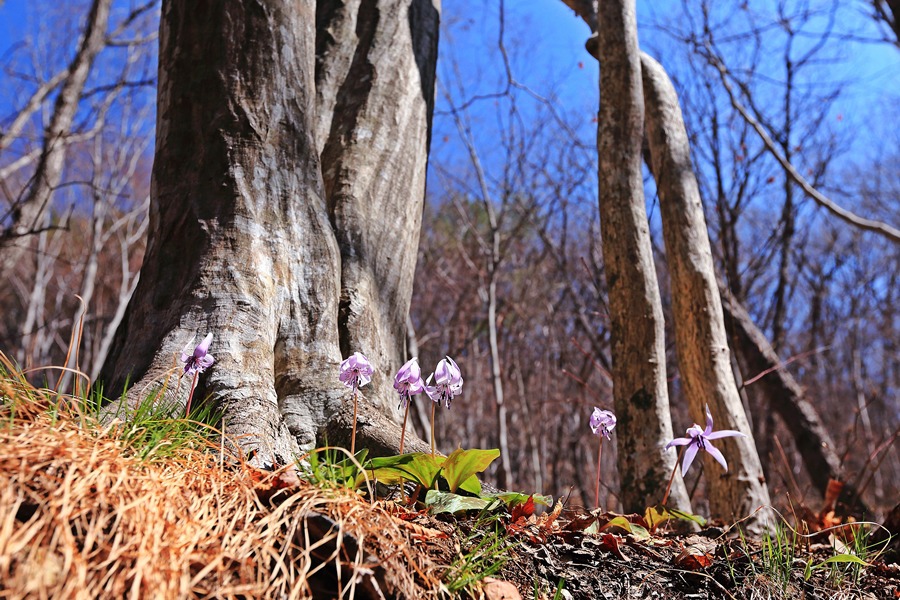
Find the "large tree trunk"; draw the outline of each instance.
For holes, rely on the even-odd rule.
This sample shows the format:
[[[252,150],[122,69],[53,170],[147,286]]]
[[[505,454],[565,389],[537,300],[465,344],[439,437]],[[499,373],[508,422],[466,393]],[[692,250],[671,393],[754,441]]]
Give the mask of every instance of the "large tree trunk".
[[[639,511],[660,501],[675,460],[674,453],[664,451],[664,444],[672,438],[666,378],[663,316],[651,246],[643,190],[641,163],[644,111],[634,0],[605,0],[600,3],[598,38],[601,61],[601,99],[598,134],[601,230],[606,278],[608,283],[612,338],[613,384],[616,413],[619,419],[618,456],[622,499],[625,511]],[[690,507],[683,481],[677,476],[670,494],[670,506],[686,510]]]
[[[341,254],[341,291],[339,313],[339,343],[344,357],[358,350],[367,356],[381,377],[367,397],[392,415],[399,417],[390,380],[405,361],[406,322],[411,299],[423,208],[430,125],[433,108],[435,72],[439,27],[438,10],[430,0],[332,0],[318,2],[316,85],[318,116],[315,139],[321,155],[329,217],[334,228]]]
[[[111,392],[119,392],[130,375],[134,394],[165,384],[183,400],[191,382],[179,382],[172,358],[192,336],[212,332],[216,364],[201,378],[198,399],[208,394],[225,410],[225,425],[247,452],[257,450],[263,462],[287,462],[300,445],[309,445],[350,396],[336,379],[342,352],[367,351],[379,370],[366,396],[386,400],[392,366],[399,363],[422,203],[438,12],[425,0],[368,1],[360,3],[355,38],[338,38],[334,56],[353,58],[336,101],[352,103],[352,107],[326,106],[316,96],[316,7],[313,0],[287,2],[166,0],[162,12],[156,161],[154,166],[148,246],[138,286],[101,377]],[[329,141],[322,144],[315,134],[317,110],[335,110]],[[410,30],[435,32],[431,43],[415,45]],[[331,11],[354,10],[358,5],[331,1]],[[342,288],[350,301],[339,317]],[[320,6],[320,39],[327,32]],[[326,176],[323,180],[319,151],[322,146]],[[353,70],[359,64],[370,70],[367,75]]]
[[[652,158],[651,168],[657,184],[668,264],[672,283],[672,298],[678,362],[686,396],[696,423],[704,423],[704,405],[708,403],[719,429],[732,429],[745,433],[747,437],[734,437],[721,440],[730,469],[724,472],[709,454],[703,452],[711,514],[735,521],[754,513],[753,518],[743,525],[750,530],[759,529],[772,515],[768,509],[753,513],[759,507],[771,505],[760,461],[734,378],[708,234],[698,187],[691,162],[689,144],[676,92],[662,66],[644,53],[641,58],[648,139]]]

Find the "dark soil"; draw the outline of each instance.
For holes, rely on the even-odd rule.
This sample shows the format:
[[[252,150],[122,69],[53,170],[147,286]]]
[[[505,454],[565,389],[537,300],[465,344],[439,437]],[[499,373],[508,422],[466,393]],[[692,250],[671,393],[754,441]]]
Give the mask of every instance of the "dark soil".
[[[681,534],[658,532],[647,538],[612,528],[615,533],[577,531],[585,521],[585,515],[562,515],[550,525],[532,517],[527,524],[504,532],[507,546],[501,557],[506,560],[494,577],[514,583],[523,599],[529,599],[708,598],[720,599],[799,598],[836,600],[853,598],[900,599],[900,568],[896,556],[871,550],[867,566],[854,563],[824,562],[840,553],[831,545],[840,542],[826,535],[802,541],[793,550],[793,559],[774,560],[759,541],[739,539],[737,533],[711,527],[697,533]],[[462,518],[421,514],[413,519],[424,526],[445,531],[450,537],[429,547],[431,558],[450,564],[462,554],[471,553],[482,539],[475,526],[485,528],[484,522],[475,523],[474,517]],[[509,517],[496,519],[504,529],[509,525]],[[465,596],[479,596],[477,586],[473,586]],[[607,521],[615,515],[600,515],[600,522]],[[786,566],[790,565],[789,573],[779,574]]]

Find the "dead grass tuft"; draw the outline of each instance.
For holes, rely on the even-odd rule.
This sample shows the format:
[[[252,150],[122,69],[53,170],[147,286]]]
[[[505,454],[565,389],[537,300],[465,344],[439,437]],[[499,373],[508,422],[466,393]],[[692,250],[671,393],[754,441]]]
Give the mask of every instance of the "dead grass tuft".
[[[0,598],[136,598],[140,597],[307,598],[325,589],[342,597],[437,597],[441,568],[428,559],[430,538],[389,512],[389,506],[368,503],[349,491],[322,490],[297,480],[270,498],[259,490],[270,490],[274,476],[228,458],[218,448],[207,451],[183,448],[170,460],[149,462],[127,454],[113,429],[85,426],[85,417],[72,410],[53,410],[52,396],[5,375],[0,378]]]

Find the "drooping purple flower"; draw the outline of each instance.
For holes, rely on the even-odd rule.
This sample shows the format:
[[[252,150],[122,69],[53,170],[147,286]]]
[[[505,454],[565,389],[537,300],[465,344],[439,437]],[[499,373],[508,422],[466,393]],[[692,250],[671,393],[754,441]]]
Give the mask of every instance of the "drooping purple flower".
[[[666,445],[666,449],[675,446],[688,446],[685,451],[682,464],[682,474],[684,475],[691,465],[699,450],[706,450],[727,472],[728,468],[726,461],[722,453],[709,442],[713,440],[728,437],[747,437],[742,432],[731,430],[712,431],[713,421],[708,405],[706,405],[706,429],[701,429],[700,425],[695,424],[686,431],[689,437],[675,438]]]
[[[191,349],[191,345],[193,338],[182,350],[180,359],[184,366],[184,373],[190,375],[204,372],[208,368],[215,362],[213,355],[209,354],[208,350],[214,334],[209,333],[199,345]]]
[[[611,431],[615,428],[617,420],[615,416],[611,411],[605,410],[595,407],[590,419],[590,424],[593,434],[602,436],[609,440]]]
[[[354,390],[354,391],[370,382],[374,371],[367,358],[362,354],[358,352],[353,352],[355,353],[343,361],[340,366],[340,372],[339,379],[348,387]]]
[[[448,356],[439,362],[433,374],[429,376],[428,383],[430,384],[433,378],[435,385],[426,385],[425,392],[435,404],[444,401],[446,408],[450,408],[451,400],[462,392],[463,380],[460,370],[458,366],[453,359]]]
[[[422,393],[425,389],[424,384],[421,378],[421,372],[416,358],[413,358],[402,366],[396,375],[393,386],[400,396],[400,405],[398,405],[398,409],[407,405],[411,396]]]

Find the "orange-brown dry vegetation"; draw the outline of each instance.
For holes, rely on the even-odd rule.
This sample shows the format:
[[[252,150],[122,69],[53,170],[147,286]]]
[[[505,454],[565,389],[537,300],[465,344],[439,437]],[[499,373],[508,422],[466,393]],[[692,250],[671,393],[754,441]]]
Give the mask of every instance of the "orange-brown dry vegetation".
[[[222,449],[186,448],[163,460],[142,460],[129,454],[114,428],[85,427],[85,418],[76,411],[51,409],[57,401],[49,391],[30,390],[26,397],[13,381],[0,380],[0,598],[182,598],[186,597],[305,598],[323,589],[353,597],[349,587],[359,587],[355,597],[367,597],[378,586],[388,597],[428,597],[438,590],[440,569],[427,552],[411,550],[418,544],[429,544],[430,531],[392,516],[387,505],[368,503],[350,491],[319,489],[288,475],[267,473],[230,459]]]

